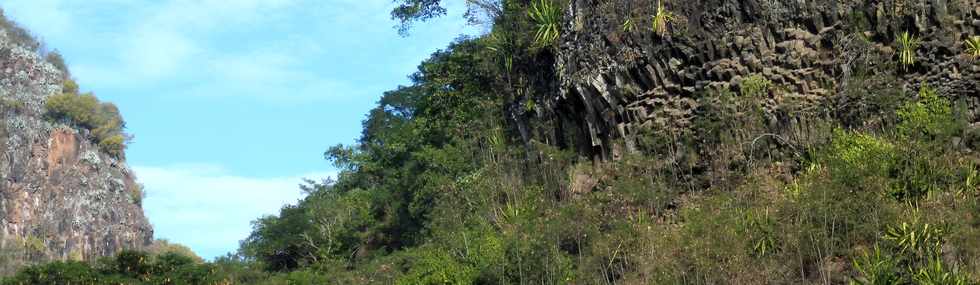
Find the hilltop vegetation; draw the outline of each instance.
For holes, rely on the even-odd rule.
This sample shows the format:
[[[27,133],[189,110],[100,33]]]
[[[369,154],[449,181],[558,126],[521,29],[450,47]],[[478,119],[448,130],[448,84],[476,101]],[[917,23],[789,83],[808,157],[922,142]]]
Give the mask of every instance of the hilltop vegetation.
[[[747,77],[739,86],[701,90],[692,132],[674,132],[651,128],[637,136],[637,151],[611,160],[600,160],[571,146],[538,140],[531,134],[547,98],[558,92],[554,55],[560,29],[551,10],[563,4],[552,0],[503,1],[499,8],[470,11],[495,20],[488,35],[459,39],[421,63],[410,84],[385,93],[364,121],[362,135],[356,144],[331,147],[324,156],[341,171],[336,180],[307,182],[305,199],[255,223],[253,233],[242,242],[239,252],[210,263],[196,263],[170,255],[136,258],[140,253],[124,253],[100,264],[56,263],[29,268],[2,284],[38,284],[128,282],[152,284],[778,284],[974,284],[980,281],[980,176],[976,154],[969,151],[980,145],[980,132],[968,123],[966,105],[940,93],[941,86],[904,82],[895,75],[908,71],[916,53],[898,50],[887,72],[854,74],[827,102],[846,102],[793,111],[799,126],[775,125],[764,111],[785,88],[759,74]],[[406,25],[445,13],[437,0],[402,0],[392,15]],[[667,37],[673,16],[660,4],[646,28],[627,22],[623,28]],[[477,8],[487,1],[469,1]]]

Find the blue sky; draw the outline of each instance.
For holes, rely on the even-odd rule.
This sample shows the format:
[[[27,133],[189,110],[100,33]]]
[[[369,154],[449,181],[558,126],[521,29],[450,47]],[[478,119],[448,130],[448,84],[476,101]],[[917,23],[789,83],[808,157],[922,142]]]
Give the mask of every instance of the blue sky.
[[[211,258],[237,249],[238,241],[248,236],[252,219],[277,212],[284,203],[293,203],[302,196],[297,186],[303,178],[323,179],[334,172],[321,155],[331,145],[352,143],[360,135],[361,121],[383,92],[405,83],[420,61],[462,34],[475,34],[475,28],[464,25],[462,6],[449,7],[450,15],[415,27],[409,37],[400,37],[388,15],[394,4],[389,0],[3,0],[0,5],[9,17],[18,22],[63,54],[83,91],[94,91],[100,98],[118,104],[127,122],[128,131],[136,137],[127,151],[128,161],[147,190],[144,208],[156,232],[154,236],[187,245],[203,257]]]

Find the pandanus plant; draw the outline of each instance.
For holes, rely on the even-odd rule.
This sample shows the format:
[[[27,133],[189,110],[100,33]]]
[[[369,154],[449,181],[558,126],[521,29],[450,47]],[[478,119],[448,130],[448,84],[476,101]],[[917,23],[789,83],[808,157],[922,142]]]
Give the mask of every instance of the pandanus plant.
[[[656,12],[653,17],[653,28],[656,33],[662,37],[666,36],[668,33],[668,28],[669,24],[673,21],[674,17],[673,13],[667,10],[664,5],[664,1],[660,0]]]
[[[906,31],[899,35],[896,40],[899,51],[899,61],[905,69],[915,64],[916,60],[916,51],[920,43],[920,40]]]
[[[980,36],[973,36],[965,40],[964,44],[966,48],[966,53],[974,59],[980,59]]]
[[[561,30],[560,31],[562,17],[561,12],[561,8],[551,0],[537,0],[532,3],[528,12],[529,16],[537,25],[537,31],[534,38],[535,44],[540,47],[551,45],[559,38]]]

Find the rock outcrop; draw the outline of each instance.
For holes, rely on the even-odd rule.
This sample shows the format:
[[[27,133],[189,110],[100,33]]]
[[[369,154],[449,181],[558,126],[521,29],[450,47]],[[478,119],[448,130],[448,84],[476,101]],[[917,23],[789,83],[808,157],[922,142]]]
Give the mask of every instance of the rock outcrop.
[[[975,0],[889,0],[879,1],[793,0],[718,0],[696,1],[667,0],[570,0],[556,64],[561,82],[561,93],[552,103],[559,109],[580,114],[578,123],[563,123],[579,126],[594,155],[601,158],[613,158],[624,152],[635,151],[633,136],[646,126],[670,123],[683,128],[696,114],[702,95],[711,90],[730,90],[737,93],[741,82],[750,75],[762,75],[782,90],[770,96],[769,101],[793,101],[803,109],[810,105],[822,104],[842,91],[856,74],[893,74],[911,91],[923,82],[939,89],[942,95],[967,102],[973,110],[980,110],[980,61],[969,58],[963,51],[963,39],[980,33],[980,4]],[[914,67],[898,68],[894,42],[896,35],[906,31],[922,40]],[[667,35],[659,35],[650,28],[659,1],[675,15]],[[634,29],[623,28],[627,18],[632,18]]]
[[[44,119],[44,103],[47,97],[61,92],[64,79],[63,73],[45,61],[34,51],[8,38],[6,32],[0,29],[0,138],[0,245],[0,250],[30,244],[36,252],[27,256],[34,261],[61,259],[88,259],[112,254],[123,249],[140,248],[151,244],[153,231],[143,212],[141,205],[141,187],[123,159],[115,158],[101,151],[98,146],[90,141],[88,132]]]

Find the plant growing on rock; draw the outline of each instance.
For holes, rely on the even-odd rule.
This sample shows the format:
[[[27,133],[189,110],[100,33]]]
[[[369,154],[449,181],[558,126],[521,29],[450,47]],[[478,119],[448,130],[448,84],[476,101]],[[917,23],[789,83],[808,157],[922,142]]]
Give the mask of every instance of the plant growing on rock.
[[[744,96],[751,97],[762,97],[767,95],[772,86],[772,82],[763,76],[758,74],[756,74],[748,77],[742,81],[739,92]]]
[[[660,1],[658,5],[657,10],[653,17],[653,28],[656,33],[662,37],[667,36],[669,31],[668,32],[668,27],[674,19],[673,13],[667,10],[664,6],[663,1]]]
[[[91,131],[93,139],[106,152],[116,157],[121,157],[128,138],[123,131],[125,124],[116,106],[111,103],[99,101],[94,94],[90,93],[79,94],[77,84],[70,80],[66,80],[64,84],[64,93],[50,96],[45,104],[48,118],[57,121],[69,122],[80,128]]]
[[[535,45],[541,47],[551,45],[557,40],[560,35],[561,29],[561,8],[551,0],[537,0],[532,3],[528,15],[537,24],[537,31],[534,38]]]
[[[632,18],[633,17],[628,17],[624,22],[622,25],[622,30],[625,32],[632,32],[634,29],[634,22]]]
[[[974,59],[980,59],[980,36],[972,36],[964,41],[965,49],[966,53]]]
[[[897,37],[896,42],[899,52],[899,61],[902,66],[906,69],[911,66],[915,64],[916,60],[916,51],[921,41],[913,35],[906,31]]]

